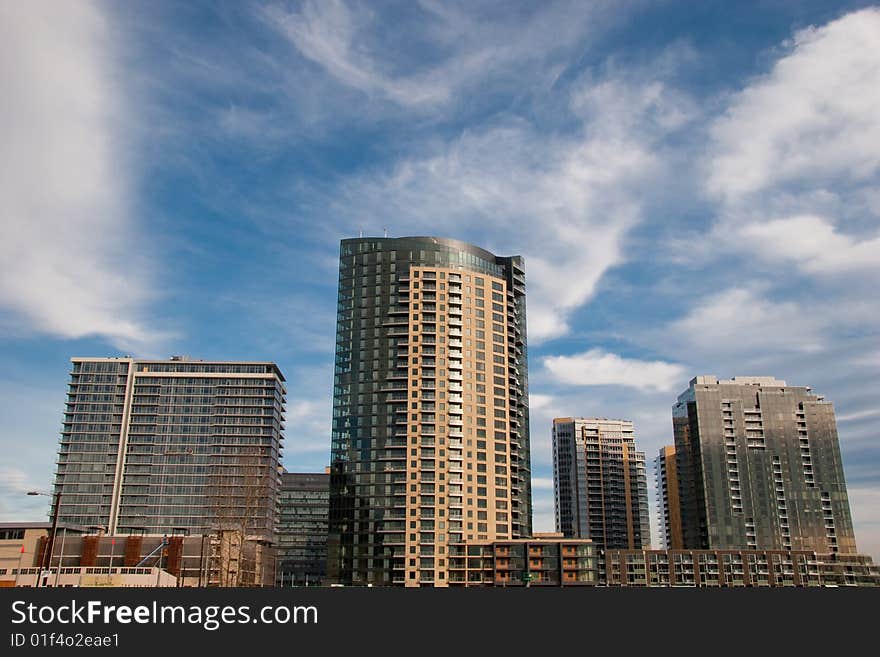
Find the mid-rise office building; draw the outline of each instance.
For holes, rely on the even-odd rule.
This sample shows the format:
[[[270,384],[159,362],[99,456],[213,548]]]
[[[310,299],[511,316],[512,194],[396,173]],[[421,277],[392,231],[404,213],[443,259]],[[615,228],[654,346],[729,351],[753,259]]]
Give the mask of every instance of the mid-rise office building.
[[[277,540],[278,560],[276,572],[278,586],[316,586],[322,584],[327,575],[327,548],[329,501],[329,473],[293,473],[283,472]]]
[[[722,381],[713,376],[697,376],[679,397],[673,412],[684,548],[698,549],[788,550],[854,554],[856,549],[832,403],[812,393],[809,387],[792,386],[771,377],[739,377]]]
[[[520,256],[502,257],[461,241],[428,237],[346,239],[341,242],[333,421],[328,575],[331,581],[346,584],[447,586],[450,546],[476,541],[518,538],[531,534],[531,507],[524,263]]]
[[[591,539],[598,547],[630,549],[650,547],[650,525],[644,452],[636,450],[632,421],[600,418],[567,418],[553,419],[553,452],[556,529],[565,536]]]
[[[655,470],[659,528],[661,536],[661,547],[668,549],[679,549],[683,547],[678,477],[677,472],[675,446],[663,446],[655,460]]]
[[[54,500],[60,500],[59,521],[100,528],[109,535],[130,534],[150,535],[239,533],[242,540],[271,542],[275,531],[278,493],[280,488],[279,461],[282,449],[285,395],[284,378],[274,362],[206,362],[177,357],[167,360],[144,360],[129,358],[74,358],[59,449]]]

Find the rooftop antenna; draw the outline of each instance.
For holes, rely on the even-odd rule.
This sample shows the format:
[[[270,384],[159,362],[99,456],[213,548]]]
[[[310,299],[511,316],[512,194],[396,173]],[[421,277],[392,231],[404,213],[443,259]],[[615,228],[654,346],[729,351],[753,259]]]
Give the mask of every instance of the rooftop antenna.
[[[387,238],[388,236],[388,231],[387,227],[383,227],[383,229],[384,237]]]
[[[362,238],[363,238],[363,229],[361,228],[359,232],[359,237]]]

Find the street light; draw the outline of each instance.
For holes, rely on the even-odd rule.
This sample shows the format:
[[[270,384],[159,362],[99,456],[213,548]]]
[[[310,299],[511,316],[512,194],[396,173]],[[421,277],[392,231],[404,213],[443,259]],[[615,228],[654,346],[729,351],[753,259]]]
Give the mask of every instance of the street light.
[[[54,505],[51,532],[40,566],[41,571],[46,570],[51,568],[51,560],[56,537],[60,506],[61,496],[61,486],[53,493],[33,490],[27,492],[27,496],[43,496],[52,497]],[[40,578],[42,581],[42,573]]]

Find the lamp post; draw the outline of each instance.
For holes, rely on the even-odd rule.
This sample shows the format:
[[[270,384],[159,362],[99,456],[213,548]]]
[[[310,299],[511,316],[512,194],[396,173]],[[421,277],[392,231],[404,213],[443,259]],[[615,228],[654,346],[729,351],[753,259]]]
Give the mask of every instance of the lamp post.
[[[42,581],[42,571],[51,567],[51,561],[57,530],[60,507],[61,495],[62,495],[60,485],[54,493],[39,491],[28,491],[26,495],[33,496],[44,496],[53,497],[53,503],[54,505],[51,531],[47,541],[47,545],[40,566],[41,572],[40,581]]]

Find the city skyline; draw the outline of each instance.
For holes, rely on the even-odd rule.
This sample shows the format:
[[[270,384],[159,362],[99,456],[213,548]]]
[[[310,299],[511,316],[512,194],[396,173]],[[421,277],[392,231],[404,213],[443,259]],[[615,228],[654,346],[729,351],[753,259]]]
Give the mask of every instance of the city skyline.
[[[880,452],[877,448],[880,310],[876,298],[880,152],[879,10],[861,2],[651,3],[557,2],[511,6],[397,3],[375,7],[347,2],[207,4],[9,3],[0,8],[0,60],[19,64],[0,69],[9,102],[0,114],[0,366],[0,447],[17,456],[0,464],[0,519],[46,519],[46,498],[23,496],[26,489],[50,490],[71,355],[161,358],[180,353],[207,360],[276,361],[288,382],[288,429],[283,463],[290,471],[321,471],[329,463],[338,240],[363,235],[430,235],[477,244],[495,253],[523,254],[527,267],[532,476],[535,532],[553,529],[551,418],[577,414],[631,418],[642,450],[650,456],[672,441],[671,407],[692,376],[775,376],[833,401],[858,550],[880,559]]]

